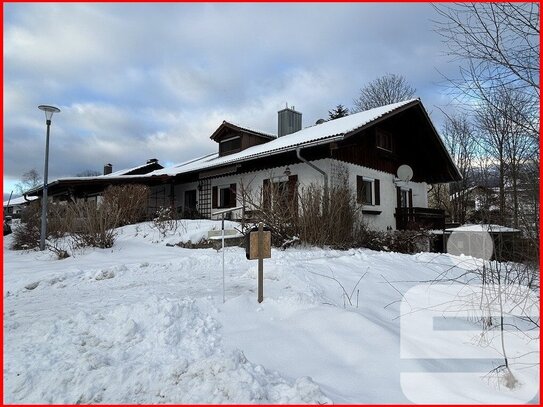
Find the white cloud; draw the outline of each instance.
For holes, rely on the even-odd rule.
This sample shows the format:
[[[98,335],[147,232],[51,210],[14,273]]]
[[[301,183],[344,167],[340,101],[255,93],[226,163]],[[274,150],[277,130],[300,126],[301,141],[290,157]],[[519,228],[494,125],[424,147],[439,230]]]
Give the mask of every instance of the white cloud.
[[[278,110],[287,102],[303,112],[304,126],[311,125],[339,103],[349,106],[363,84],[386,72],[402,73],[417,88],[427,107],[447,102],[435,83],[440,78],[435,68],[452,69],[441,55],[439,38],[431,30],[429,19],[433,12],[429,5],[364,4],[103,4],[7,3],[5,7],[4,36],[4,180],[15,179],[30,168],[42,169],[45,131],[43,114],[36,107],[43,103],[59,105],[63,111],[53,119],[50,178],[73,175],[85,169],[101,170],[103,163],[112,162],[117,169],[138,164],[153,156],[164,162],[180,162],[216,149],[208,137],[224,119],[268,132],[276,132]]]

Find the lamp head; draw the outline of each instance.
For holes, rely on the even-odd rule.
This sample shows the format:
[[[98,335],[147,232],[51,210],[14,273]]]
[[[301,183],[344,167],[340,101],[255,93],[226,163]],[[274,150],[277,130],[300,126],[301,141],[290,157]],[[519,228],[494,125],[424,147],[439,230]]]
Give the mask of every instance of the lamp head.
[[[42,105],[38,106],[39,109],[45,112],[46,120],[46,121],[50,121],[54,113],[59,113],[60,111],[61,110],[56,107],[47,105]]]

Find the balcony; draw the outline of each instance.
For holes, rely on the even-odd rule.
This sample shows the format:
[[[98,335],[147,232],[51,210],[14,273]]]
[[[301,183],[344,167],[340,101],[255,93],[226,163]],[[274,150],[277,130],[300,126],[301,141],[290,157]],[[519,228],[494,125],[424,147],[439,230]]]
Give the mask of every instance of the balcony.
[[[444,210],[418,207],[404,207],[400,208],[396,208],[395,218],[396,216],[396,230],[402,230],[434,229],[441,230],[445,229],[445,214]]]

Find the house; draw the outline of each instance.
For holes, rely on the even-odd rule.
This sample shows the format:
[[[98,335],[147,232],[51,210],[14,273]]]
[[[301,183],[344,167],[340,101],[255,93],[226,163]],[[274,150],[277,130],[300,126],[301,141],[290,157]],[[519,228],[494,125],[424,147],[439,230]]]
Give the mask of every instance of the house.
[[[37,199],[37,197],[29,197],[26,199],[22,196],[20,197],[12,198],[8,200],[3,202],[3,209],[4,217],[8,216],[12,218],[20,218],[22,212],[25,207],[29,205],[31,201]]]
[[[334,182],[338,172],[344,173],[357,196],[357,202],[369,226],[379,230],[402,229],[422,225],[430,227],[444,226],[444,212],[428,209],[427,190],[428,184],[458,181],[461,177],[420,100],[412,99],[339,118],[302,128],[302,114],[292,108],[286,108],[278,112],[278,136],[225,121],[214,131],[210,138],[215,144],[215,152],[180,164],[143,174],[112,177],[117,183],[134,182],[150,185],[155,199],[184,213],[195,213],[208,219],[214,211],[224,208],[233,208],[243,204],[243,191],[259,192],[264,205],[274,189],[284,190],[293,196],[311,183],[321,185],[326,189]],[[49,194],[55,197],[70,190],[72,194],[97,192],[106,185],[106,175],[87,179],[66,179],[56,181],[49,186]],[[399,180],[395,173],[401,165],[408,165],[412,170],[412,179]],[[232,214],[232,218],[241,218],[239,211]]]
[[[74,201],[78,199],[97,199],[108,186],[135,183],[140,183],[140,177],[142,176],[164,168],[155,157],[148,160],[144,164],[129,168],[113,172],[113,166],[109,163],[104,165],[103,175],[93,176],[61,178],[53,181],[48,184],[48,196],[55,201]],[[41,195],[42,187],[37,187],[26,192],[26,196],[31,197]],[[159,203],[164,205],[164,202]]]
[[[461,190],[456,191],[449,196],[451,202],[453,221],[461,223],[465,221],[475,223],[486,221],[497,221],[499,218],[498,194],[497,187],[492,187],[480,184],[477,184]]]

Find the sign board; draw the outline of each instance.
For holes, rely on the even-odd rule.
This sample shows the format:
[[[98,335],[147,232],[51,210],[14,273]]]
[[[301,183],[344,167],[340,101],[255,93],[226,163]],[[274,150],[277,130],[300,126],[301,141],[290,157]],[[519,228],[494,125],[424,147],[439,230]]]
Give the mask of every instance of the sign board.
[[[249,237],[250,240],[249,245],[249,260],[259,259],[259,253],[258,236],[259,232],[255,231],[256,232],[250,232]],[[263,231],[263,239],[262,258],[271,258],[271,231]]]

